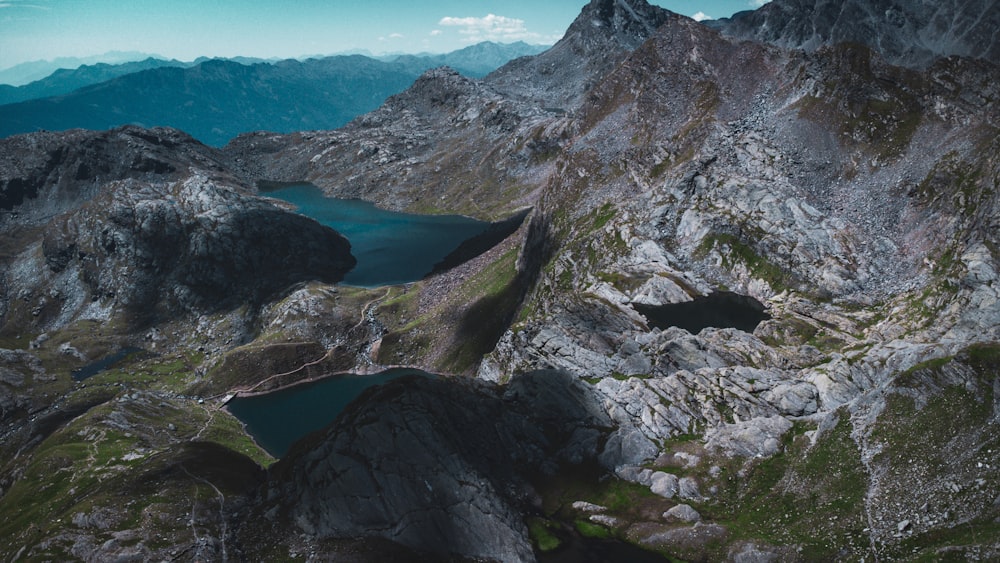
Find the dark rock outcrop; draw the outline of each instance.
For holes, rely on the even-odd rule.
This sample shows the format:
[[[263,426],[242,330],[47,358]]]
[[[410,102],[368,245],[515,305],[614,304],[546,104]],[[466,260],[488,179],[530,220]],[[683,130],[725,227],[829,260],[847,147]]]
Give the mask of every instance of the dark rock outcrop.
[[[234,307],[242,302],[258,303],[295,283],[313,279],[330,283],[338,282],[355,263],[348,242],[336,232],[313,221],[197,176],[173,184],[126,181],[107,185],[100,195],[74,213],[67,214],[47,227],[42,247],[46,266],[54,275],[69,270],[76,272],[83,288],[92,300],[111,299],[134,314],[151,311],[158,303],[172,309],[210,311]]]
[[[334,425],[299,444],[273,468],[264,511],[277,507],[299,529],[313,538],[383,537],[420,552],[510,561],[534,560],[522,513],[536,501],[531,482],[534,476],[551,475],[563,464],[579,464],[597,454],[608,420],[581,383],[568,375],[552,370],[518,376],[505,388],[468,380],[404,378],[367,392],[338,418]],[[288,536],[278,527],[273,538],[240,538],[250,545],[262,545]]]
[[[127,178],[146,179],[178,178],[194,167],[214,178],[230,178],[215,152],[181,131],[167,128],[143,129],[132,125],[104,132],[77,130],[60,133],[46,132],[33,133],[0,140],[0,211],[10,211],[17,207],[20,215],[30,214],[30,209],[37,209],[39,215],[46,217],[71,209],[95,195],[100,183]]]

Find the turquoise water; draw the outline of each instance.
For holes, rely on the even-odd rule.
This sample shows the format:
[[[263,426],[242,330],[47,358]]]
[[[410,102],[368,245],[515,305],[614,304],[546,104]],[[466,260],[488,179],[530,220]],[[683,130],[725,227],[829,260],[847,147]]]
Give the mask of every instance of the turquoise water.
[[[275,457],[282,457],[294,442],[310,433],[328,426],[346,406],[366,389],[406,375],[431,376],[425,372],[413,369],[392,369],[373,375],[340,375],[266,394],[249,397],[238,397],[230,401],[227,406],[228,410],[242,422],[258,444]]]
[[[310,184],[297,184],[264,192],[266,196],[283,200],[296,206],[298,212],[336,230],[350,241],[358,265],[345,276],[343,283],[363,287],[372,287],[417,281],[430,274],[434,266],[466,240],[487,230],[491,223],[460,216],[418,215],[383,210],[367,202],[326,197],[320,189]]]

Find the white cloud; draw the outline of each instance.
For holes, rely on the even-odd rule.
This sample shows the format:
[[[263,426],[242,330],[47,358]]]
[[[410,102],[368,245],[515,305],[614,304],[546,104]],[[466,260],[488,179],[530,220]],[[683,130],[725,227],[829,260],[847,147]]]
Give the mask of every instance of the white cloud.
[[[756,8],[762,7],[764,5],[770,2],[770,0],[749,0],[748,4],[753,7]]]
[[[699,11],[692,16],[692,19],[699,22],[713,19],[712,17],[708,15],[703,12]]]
[[[34,4],[29,4],[18,2],[0,2],[0,9],[9,8],[23,8],[50,11],[51,7]]]
[[[439,25],[462,27],[461,33],[468,34],[494,34],[507,35],[527,33],[524,20],[491,14],[484,17],[445,17],[440,20]]]
[[[403,38],[404,36],[403,34],[397,33],[393,33],[389,35],[389,38],[396,39]]]
[[[463,35],[468,42],[492,41],[503,42],[510,42],[520,40],[537,43],[551,43],[557,40],[560,36],[547,36],[529,31],[526,26],[524,20],[491,14],[481,17],[443,17],[437,24],[441,26],[457,27],[459,33]]]
[[[430,33],[431,36],[438,36],[442,34],[442,31],[438,29],[434,29],[436,30],[432,30]]]

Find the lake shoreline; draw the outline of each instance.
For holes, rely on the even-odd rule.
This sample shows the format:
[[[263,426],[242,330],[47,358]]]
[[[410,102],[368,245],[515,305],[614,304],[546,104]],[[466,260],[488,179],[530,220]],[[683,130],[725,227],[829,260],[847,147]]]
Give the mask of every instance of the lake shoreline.
[[[280,460],[300,439],[334,423],[342,412],[370,388],[383,385],[402,378],[417,376],[435,378],[439,376],[419,369],[407,368],[395,368],[365,374],[375,369],[340,373],[301,381],[280,390],[246,396],[232,396],[222,407],[241,422],[245,432],[260,447],[273,457]]]
[[[243,398],[258,397],[281,391],[285,391],[303,385],[320,382],[324,380],[336,377],[346,377],[351,376],[368,377],[392,370],[413,370],[422,371],[443,378],[460,377],[457,375],[427,371],[424,366],[402,365],[382,365],[356,366],[356,370],[334,372],[306,378],[263,391],[230,390],[224,393],[216,395],[212,398],[223,398],[222,406],[239,397]]]

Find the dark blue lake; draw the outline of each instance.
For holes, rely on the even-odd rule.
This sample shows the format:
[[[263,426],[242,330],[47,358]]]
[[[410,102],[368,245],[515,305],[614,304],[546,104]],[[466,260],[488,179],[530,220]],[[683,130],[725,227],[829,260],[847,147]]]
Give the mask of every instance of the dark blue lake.
[[[295,441],[330,424],[345,407],[366,389],[406,375],[431,376],[425,372],[413,369],[393,369],[372,375],[339,375],[257,396],[235,398],[228,403],[227,409],[242,422],[258,444],[275,457],[282,457]]]
[[[320,189],[310,184],[297,184],[264,191],[263,195],[283,200],[296,206],[298,212],[336,230],[350,241],[358,265],[344,277],[344,284],[367,287],[413,282],[421,279],[430,274],[434,267],[466,240],[485,232],[492,224],[466,217],[451,215],[417,215],[383,210],[367,202],[326,197]]]
[[[93,362],[71,372],[71,376],[73,380],[78,382],[83,381],[100,373],[107,370],[120,361],[131,355],[143,351],[140,348],[126,347],[115,353]]]

